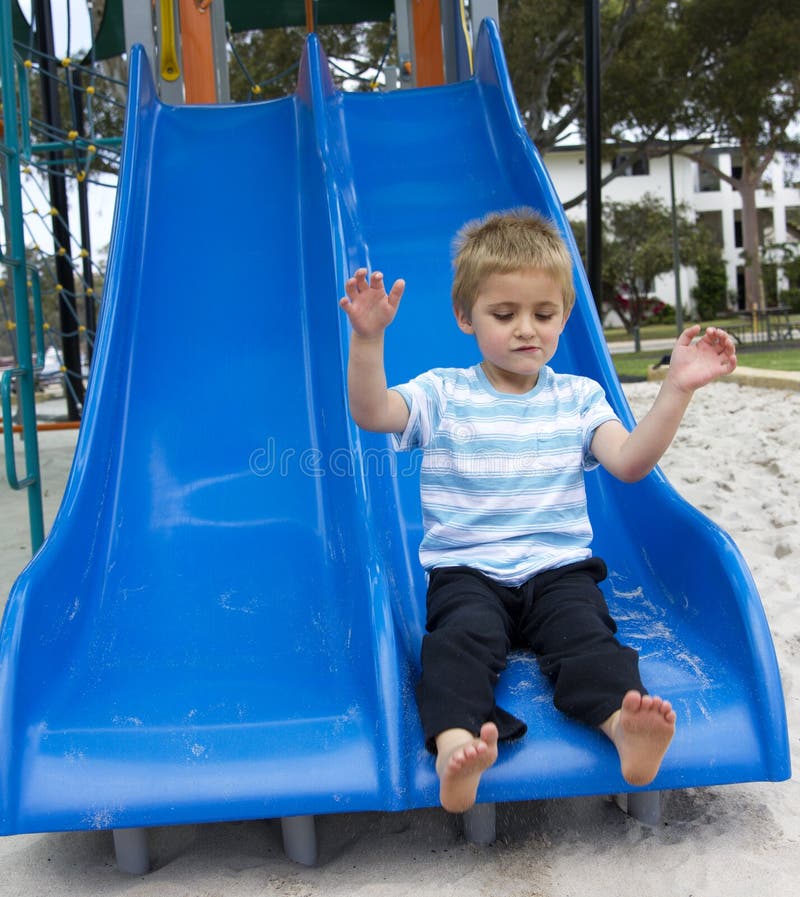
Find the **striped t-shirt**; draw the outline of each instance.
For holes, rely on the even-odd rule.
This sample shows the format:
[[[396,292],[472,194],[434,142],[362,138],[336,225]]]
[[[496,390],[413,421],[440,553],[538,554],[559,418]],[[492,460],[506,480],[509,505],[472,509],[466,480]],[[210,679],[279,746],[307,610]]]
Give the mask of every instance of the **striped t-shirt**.
[[[408,405],[411,416],[403,433],[392,436],[398,450],[422,449],[421,488],[424,533],[419,556],[425,570],[445,566],[470,566],[507,585],[517,585],[542,571],[589,558],[592,532],[587,511],[583,472],[598,465],[590,450],[593,434],[600,424],[617,418],[598,383],[586,378],[556,373],[546,365],[541,369],[536,387],[526,394],[503,394],[493,388],[479,364],[465,369],[434,369],[396,388]]]

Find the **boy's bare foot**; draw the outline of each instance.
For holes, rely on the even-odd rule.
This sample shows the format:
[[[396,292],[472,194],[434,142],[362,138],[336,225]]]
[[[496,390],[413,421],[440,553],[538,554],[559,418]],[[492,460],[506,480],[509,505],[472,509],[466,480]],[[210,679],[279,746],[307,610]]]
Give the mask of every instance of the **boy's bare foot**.
[[[475,803],[479,781],[483,772],[495,763],[498,755],[498,731],[495,723],[485,723],[480,730],[480,735],[477,739],[465,730],[450,730],[440,734],[437,738],[437,754],[436,770],[440,780],[440,800],[442,807],[450,812],[464,812],[470,809]]]
[[[612,740],[619,753],[622,775],[629,784],[640,787],[649,784],[656,776],[675,731],[676,715],[670,703],[656,696],[642,695],[636,691],[629,691],[624,698],[620,709],[601,725],[601,730]]]

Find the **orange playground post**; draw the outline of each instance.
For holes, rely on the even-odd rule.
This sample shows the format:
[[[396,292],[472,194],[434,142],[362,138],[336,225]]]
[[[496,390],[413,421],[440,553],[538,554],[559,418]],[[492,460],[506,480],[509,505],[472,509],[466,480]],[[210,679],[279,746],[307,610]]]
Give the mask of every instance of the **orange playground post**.
[[[440,4],[439,0],[413,0],[413,24],[415,69],[415,82],[418,87],[441,85],[445,83]]]
[[[186,104],[215,103],[217,99],[210,12],[208,12],[209,2],[194,0],[179,0],[181,43],[184,79],[185,100]]]

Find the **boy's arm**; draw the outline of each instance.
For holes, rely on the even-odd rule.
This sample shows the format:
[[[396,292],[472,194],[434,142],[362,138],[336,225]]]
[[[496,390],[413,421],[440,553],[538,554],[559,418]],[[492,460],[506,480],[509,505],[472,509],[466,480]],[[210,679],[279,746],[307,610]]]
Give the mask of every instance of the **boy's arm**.
[[[734,370],[736,366],[735,344],[729,335],[717,328],[709,327],[699,341],[692,343],[700,330],[699,324],[682,332],[674,347],[668,374],[650,411],[630,433],[617,421],[610,421],[598,427],[591,445],[591,451],[603,467],[618,478],[626,482],[636,482],[648,474],[656,465],[673,440],[695,390]]]
[[[366,269],[361,268],[346,283],[346,297],[340,300],[340,305],[347,314],[352,326],[348,366],[348,394],[351,414],[355,422],[364,429],[383,433],[402,432],[405,428],[410,415],[405,401],[400,394],[387,388],[384,364],[384,332],[395,316],[405,285],[404,280],[396,280],[389,294],[385,291],[382,273],[374,272],[368,281]]]

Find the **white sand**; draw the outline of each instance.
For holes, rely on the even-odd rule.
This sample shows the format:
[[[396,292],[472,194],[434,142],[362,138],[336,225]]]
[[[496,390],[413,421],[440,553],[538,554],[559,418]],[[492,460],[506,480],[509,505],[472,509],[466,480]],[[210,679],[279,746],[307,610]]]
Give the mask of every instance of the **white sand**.
[[[312,870],[296,866],[283,856],[277,822],[178,827],[149,833],[155,869],[148,877],[127,877],[116,870],[110,833],[72,833],[0,838],[0,895],[156,895],[160,896],[273,895],[348,897],[471,894],[504,897],[624,895],[635,897],[752,897],[766,893],[778,897],[795,897],[800,873],[800,772],[791,781],[675,791],[665,797],[662,824],[651,829],[621,814],[614,805],[597,798],[506,805],[498,808],[498,842],[490,848],[471,847],[459,835],[456,821],[437,810],[392,814],[358,814],[318,819],[321,866]],[[696,395],[681,432],[661,465],[679,491],[732,534],[751,566],[771,624],[784,682],[794,767],[800,771],[800,505],[800,394],[726,384],[715,384]],[[19,524],[10,532],[9,496],[0,486],[0,584],[6,589],[8,563],[24,559],[27,537]],[[54,434],[42,434],[46,487],[56,494],[63,477]],[[644,413],[658,389],[654,383],[625,387],[636,414]]]

